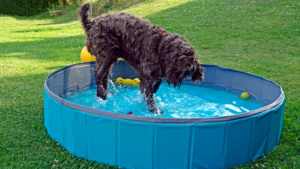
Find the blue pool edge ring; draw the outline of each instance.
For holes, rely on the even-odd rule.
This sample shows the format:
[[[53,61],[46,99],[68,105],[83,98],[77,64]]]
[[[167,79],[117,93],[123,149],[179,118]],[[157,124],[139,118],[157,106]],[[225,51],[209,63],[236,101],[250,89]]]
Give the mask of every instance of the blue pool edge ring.
[[[281,135],[285,98],[282,88],[275,83],[264,78],[235,70],[213,65],[202,65],[205,69],[205,79],[202,85],[212,85],[217,88],[224,87],[241,91],[248,91],[254,97],[261,97],[270,104],[259,109],[238,115],[210,118],[179,119],[131,116],[99,110],[78,105],[67,101],[61,98],[64,93],[93,86],[95,82],[93,71],[96,67],[95,62],[88,62],[71,65],[51,73],[47,78],[44,87],[44,121],[48,134],[74,155],[103,163],[130,168],[159,168],[170,167],[197,168],[205,166],[220,168],[232,167],[252,161],[274,149],[278,143]],[[133,79],[137,76],[132,68],[125,61],[121,61],[113,67],[114,76]],[[248,78],[248,83],[262,86],[266,90],[260,93],[250,88],[242,88],[249,85],[245,83],[238,86],[228,86],[237,81],[236,77],[243,78]],[[132,159],[133,154],[129,149],[135,153],[139,152],[143,158]],[[178,141],[173,145],[163,145],[170,139]],[[244,152],[244,156],[237,157],[234,152]],[[219,149],[203,151],[213,145]],[[174,158],[179,157],[185,160],[174,162]],[[140,147],[138,140],[147,146]],[[183,82],[187,84],[192,83],[190,79]],[[232,140],[239,133],[240,137]],[[224,79],[218,78],[218,76],[226,77]],[[266,94],[272,92],[272,97]],[[212,157],[212,161],[205,157]],[[74,79],[71,82],[65,79]],[[232,80],[229,84],[228,77]],[[115,133],[112,135],[108,132]]]

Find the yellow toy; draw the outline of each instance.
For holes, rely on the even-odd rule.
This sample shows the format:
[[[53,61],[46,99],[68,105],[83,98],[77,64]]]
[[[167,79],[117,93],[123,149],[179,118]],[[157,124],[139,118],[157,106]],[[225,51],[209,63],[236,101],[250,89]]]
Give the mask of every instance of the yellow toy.
[[[115,84],[131,85],[138,86],[140,85],[140,80],[138,78],[132,79],[134,80],[130,79],[123,79],[119,77],[119,78],[116,79]]]
[[[133,80],[131,79],[123,79],[122,84],[125,85],[133,85]]]
[[[243,92],[241,95],[241,98],[245,99],[250,97],[250,96],[247,92]]]
[[[95,61],[95,56],[94,55],[90,55],[92,54],[88,52],[90,51],[88,51],[86,45],[82,50],[80,55],[81,59],[82,62],[86,62]]]
[[[116,79],[115,84],[122,84],[123,79],[119,77],[119,78]]]
[[[140,86],[140,80],[138,78],[134,78],[136,79],[133,79],[133,85],[136,86]]]

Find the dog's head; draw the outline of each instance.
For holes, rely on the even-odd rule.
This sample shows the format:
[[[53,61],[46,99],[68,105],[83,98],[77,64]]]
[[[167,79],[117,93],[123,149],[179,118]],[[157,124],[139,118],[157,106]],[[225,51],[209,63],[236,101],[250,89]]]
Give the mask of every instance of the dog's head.
[[[203,78],[204,72],[203,74],[203,69],[200,65],[199,61],[196,54],[191,55],[193,56],[186,55],[182,55],[178,57],[174,57],[167,63],[166,68],[166,75],[169,85],[173,84],[176,88],[178,85],[179,89],[183,80],[191,76],[191,80],[196,84],[198,79],[200,84],[203,80]]]

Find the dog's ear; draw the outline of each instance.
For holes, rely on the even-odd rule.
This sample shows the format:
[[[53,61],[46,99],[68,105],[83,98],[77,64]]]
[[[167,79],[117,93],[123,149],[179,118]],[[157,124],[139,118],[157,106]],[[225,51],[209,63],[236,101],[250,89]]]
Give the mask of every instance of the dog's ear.
[[[196,80],[200,80],[200,83],[203,82],[204,78],[204,74],[203,69],[199,64],[196,66],[196,70],[192,76],[192,78],[191,78],[194,83],[196,83]]]
[[[166,65],[166,75],[167,81],[169,84],[169,85],[173,84],[175,88],[177,85],[177,81],[179,77],[178,72],[178,70],[176,66],[170,62],[167,64]]]
[[[175,88],[176,87],[180,84],[181,84],[182,80],[186,78],[189,74],[187,70],[191,68],[192,65],[188,62],[188,58],[186,55],[176,56],[175,54],[175,56],[168,58],[170,59],[166,61],[166,76],[169,83],[169,84],[173,84]]]

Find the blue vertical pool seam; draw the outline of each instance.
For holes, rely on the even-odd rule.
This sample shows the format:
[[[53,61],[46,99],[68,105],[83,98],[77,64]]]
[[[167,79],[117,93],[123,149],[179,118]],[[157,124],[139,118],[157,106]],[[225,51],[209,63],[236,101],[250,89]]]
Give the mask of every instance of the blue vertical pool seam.
[[[71,133],[72,131],[73,140],[74,154],[75,156],[77,154],[76,143],[76,133],[74,132],[76,132],[75,128],[75,124],[74,123],[76,119],[76,111],[74,110],[71,112],[74,114],[72,119],[71,124],[73,126],[70,126],[72,130]]]
[[[247,91],[250,97],[251,97],[251,93],[249,93],[249,88],[248,90],[249,86],[249,81],[250,77],[248,75],[247,77],[247,81],[246,85],[247,83],[246,89],[246,93]]]
[[[75,152],[74,150],[75,156],[77,156],[77,149],[76,145],[77,141],[76,134],[76,128],[75,123],[77,120],[77,114],[76,110],[73,110],[74,116],[73,120],[72,121],[72,129],[74,144],[74,148]]]
[[[154,169],[154,160],[155,156],[154,158],[155,152],[154,153],[155,149],[155,137],[156,139],[155,135],[156,137],[155,132],[155,126],[157,125],[153,125],[152,128],[152,136],[153,134],[152,141],[152,160],[151,158],[152,165],[152,169]]]
[[[224,146],[223,144],[223,148],[222,152],[223,150],[222,165],[223,167],[221,168],[224,168],[227,154],[226,155],[227,150],[226,152],[227,146],[227,140],[228,142],[227,137],[227,126],[228,122],[225,122],[224,127],[224,137],[223,135],[224,139],[223,137]]]
[[[79,90],[79,78],[77,76],[77,90]],[[77,74],[79,74],[79,69],[80,68],[76,67]]]
[[[61,129],[62,125],[61,114],[61,109],[62,105],[57,102],[53,99],[51,97],[50,101],[51,105],[50,106],[54,107],[54,111],[50,114],[50,119],[51,121],[55,121],[55,123],[50,123],[50,127],[52,131],[52,137],[57,141],[61,142],[63,137],[62,134],[63,134]]]
[[[189,165],[188,169],[192,169],[193,165],[192,161],[193,163],[193,156],[194,150],[193,152],[194,148],[194,140],[195,138],[194,137],[195,133],[194,135],[195,131],[195,126],[193,123],[191,126],[191,136],[190,151],[189,161]]]
[[[72,120],[74,116],[75,115],[69,116],[71,110],[73,115],[74,110],[65,106],[62,106],[66,118],[65,119],[64,127],[65,131],[65,139],[64,137],[65,144],[64,146],[68,151],[69,152],[74,155],[75,155],[74,139],[73,132],[73,124]]]
[[[253,146],[252,142],[254,138],[253,139],[254,128],[253,130],[254,126],[254,120],[255,117],[250,119],[251,120],[250,133],[249,132],[250,136],[249,145],[248,145],[250,149],[247,154],[248,154],[247,161],[250,161],[252,152]]]
[[[91,125],[89,119],[90,117],[94,117],[92,116],[87,116],[86,121],[87,126],[86,129],[87,136],[86,137],[86,142],[87,146],[86,144],[87,149],[86,147],[87,154],[86,152],[87,156],[87,159],[91,159],[90,150],[89,150],[91,142],[90,144],[90,140],[91,140],[89,131],[91,131]]]
[[[285,107],[283,106],[281,106],[280,115],[281,113],[280,124],[279,131],[277,145],[279,142],[281,137],[283,124],[284,114]],[[286,99],[284,98],[283,103],[285,106],[285,103]]]
[[[192,134],[193,136],[192,131],[192,125],[189,125],[189,138],[188,136],[189,141],[188,144],[189,142],[188,148],[189,146],[187,156],[187,169],[191,168],[190,167],[190,163],[191,151],[192,144],[191,146],[192,142],[192,136],[193,138]]]
[[[272,111],[272,121],[270,125],[271,125],[270,132],[271,135],[272,133],[272,138],[269,142],[268,150],[270,151],[273,150],[278,143],[278,138],[280,138],[280,136],[279,136],[281,132],[280,129],[280,121],[284,119],[281,117],[283,112],[281,112],[281,110],[283,106],[279,106],[274,109],[269,111]],[[284,106],[284,100],[281,104],[281,105],[283,104]]]
[[[220,123],[212,123],[198,124],[194,124],[195,128],[194,136],[193,159],[193,164],[192,168],[199,168],[199,166],[206,168],[222,168],[224,165],[224,157],[226,157],[224,149],[225,149],[225,143],[224,139],[226,138],[225,132],[226,128],[224,127],[226,123],[227,122],[224,122]]]
[[[61,124],[62,128],[61,129],[63,134],[62,137],[62,141],[61,145],[65,146],[63,145],[65,145],[65,128],[64,130],[65,123],[64,125],[65,121],[65,117],[64,119],[65,113],[63,111],[63,104],[61,107],[61,112],[62,126]]]
[[[119,150],[118,148],[119,146],[119,139],[118,135],[119,131],[118,120],[114,120],[115,124],[115,139],[116,137],[115,146],[115,162],[116,166],[119,166],[119,161],[118,163],[119,159],[118,161],[119,156],[119,152],[118,154]]]
[[[263,94],[263,90],[265,82],[264,80],[262,83],[262,85],[260,91],[260,97],[257,97],[259,98],[257,99],[262,98]]]
[[[265,135],[265,139],[263,144],[264,146],[262,150],[261,149],[261,153],[260,156],[264,156],[268,145],[267,146],[269,138],[269,134],[271,122],[271,116],[272,112],[266,112],[261,114],[262,118],[266,118],[268,124],[267,129]],[[268,115],[268,120],[267,118]]]
[[[222,150],[223,152],[222,161],[223,159],[222,164],[222,168],[225,168],[225,164],[227,153],[226,155],[227,145],[228,141],[227,136],[228,131],[227,130],[228,126],[227,128],[228,124],[228,120],[226,123],[225,121],[224,128],[224,144],[222,148],[224,148]]]
[[[277,110],[277,112],[281,114],[279,114],[280,116],[279,117],[281,118],[278,119],[279,123],[279,128],[277,134],[276,132],[276,136],[277,140],[276,138],[276,144],[278,144],[281,136],[280,135],[281,131],[279,130],[282,128],[281,124],[281,120],[283,120],[283,118],[280,110]]]
[[[86,123],[85,125],[86,119],[85,121],[86,115],[79,111],[76,111],[76,130],[78,131],[76,135],[76,143],[75,145],[77,150],[78,150],[76,154],[80,157],[85,157],[86,155],[86,134],[87,136],[86,129]]]
[[[254,127],[254,120],[253,119],[255,118],[251,118],[251,121],[252,119],[250,130],[251,128],[250,135],[250,139],[248,147],[249,147],[248,154],[247,162],[248,161],[252,160],[251,159],[252,152],[253,148],[253,146],[254,142],[253,144],[254,137],[253,139],[254,135],[253,137],[254,133],[254,130],[255,132]]]
[[[63,80],[62,89],[62,95],[63,95],[65,90],[63,89],[65,88],[64,83],[65,76],[65,72],[63,72],[62,75]]]
[[[272,147],[272,141],[271,143],[272,140],[271,135],[272,137],[272,133],[273,119],[272,121],[275,111],[272,111],[271,114],[270,121],[270,125],[268,133],[269,131],[268,135],[269,133],[267,145],[266,149],[265,154],[269,151],[271,151],[271,148],[269,147]]]
[[[216,73],[217,69],[214,69],[214,79],[213,77],[214,81],[213,80],[212,84],[215,85],[216,77]]]
[[[274,111],[270,112],[269,111],[270,116],[269,121],[268,131],[267,135],[268,133],[267,138],[266,145],[264,151],[264,155],[268,152],[269,142],[270,136],[270,132],[272,124],[273,113]]]
[[[251,143],[250,144],[251,134],[251,130],[252,118],[244,118],[246,119],[242,119],[231,121],[230,120],[227,124],[227,143],[226,154],[227,154],[224,167],[231,167],[235,166],[239,164],[243,164],[247,162],[249,158],[249,151],[248,147]],[[241,154],[246,154],[246,156],[242,156]]]
[[[93,69],[91,65],[90,64],[90,69],[91,75],[90,80],[91,82],[89,86],[92,87],[93,85],[92,80],[93,82]]]
[[[272,113],[272,121],[270,130],[270,134],[272,134],[272,138],[271,141],[273,141],[269,143],[270,145],[269,144],[269,149],[270,151],[274,149],[275,147],[276,144],[277,146],[277,141],[280,125],[279,123],[277,126],[275,122],[280,123],[280,117],[281,119],[280,115],[278,119],[278,111],[275,111],[275,109]]]
[[[86,146],[86,152],[85,152],[86,154],[86,158],[89,159],[88,148],[89,147],[88,144],[89,140],[88,139],[88,125],[89,127],[88,121],[88,117],[86,116],[85,122],[86,120],[85,125],[86,123],[86,129],[85,134],[86,132],[86,137],[84,139],[87,141],[85,142],[86,144],[85,148]]]
[[[50,120],[48,120],[49,118],[49,103],[48,98],[49,100],[48,94],[44,88],[44,100],[43,98],[44,102],[44,126],[45,126],[48,133],[52,133],[49,131],[50,127]]]
[[[231,77],[230,90],[232,90],[233,86],[233,82],[234,72],[231,72]]]

